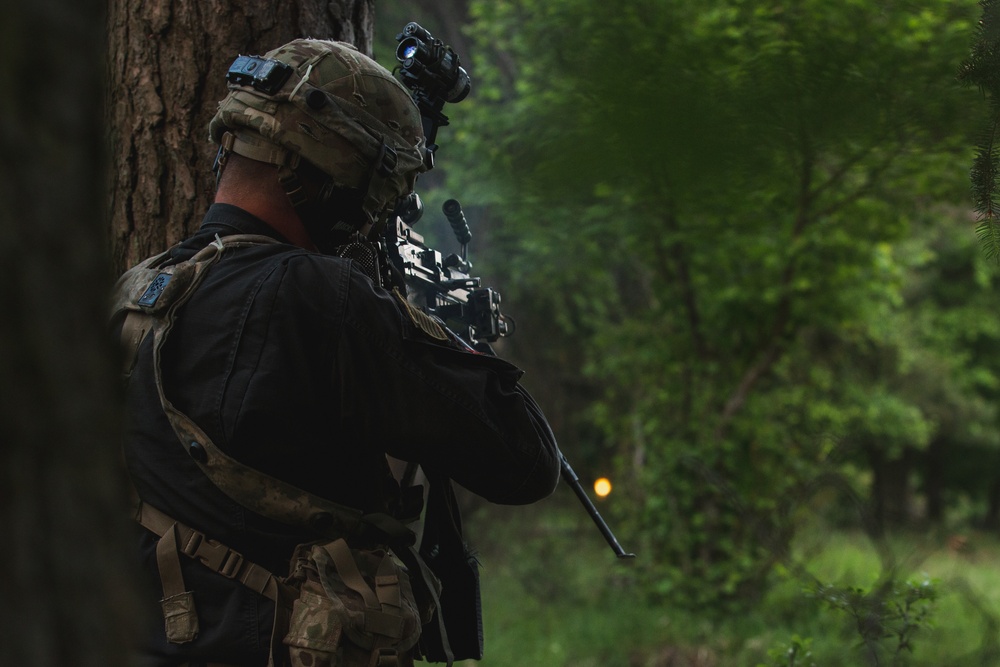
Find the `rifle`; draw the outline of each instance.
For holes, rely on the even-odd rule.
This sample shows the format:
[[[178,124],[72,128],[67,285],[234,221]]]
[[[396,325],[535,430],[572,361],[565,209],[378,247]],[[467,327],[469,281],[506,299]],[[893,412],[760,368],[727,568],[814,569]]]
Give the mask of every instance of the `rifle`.
[[[471,275],[472,265],[468,258],[468,246],[472,235],[458,200],[450,199],[444,203],[443,210],[461,246],[460,254],[452,253],[446,256],[426,245],[423,237],[413,229],[414,220],[411,213],[408,222],[398,214],[383,235],[383,246],[391,266],[403,279],[409,301],[431,315],[439,318],[458,334],[464,342],[480,352],[491,353],[488,344],[514,332],[514,321],[500,312],[500,294],[491,288],[481,286],[481,278]]]
[[[472,235],[459,202],[451,198],[443,204],[443,211],[460,246],[460,252],[443,257],[442,253],[427,246],[422,235],[414,231],[413,226],[421,217],[423,209],[419,196],[414,193],[399,203],[393,221],[386,225],[380,244],[387,259],[388,281],[401,277],[406,288],[408,300],[430,315],[440,318],[470,347],[480,352],[493,353],[488,344],[514,332],[514,321],[501,313],[499,292],[481,285],[481,278],[472,276],[472,265],[468,257],[468,248]],[[415,22],[409,22],[397,36],[396,57],[400,64],[393,73],[409,89],[421,114],[426,144],[426,167],[432,170],[437,149],[436,138],[438,128],[448,125],[448,118],[442,112],[444,104],[461,102],[471,90],[471,79],[454,51]],[[634,558],[635,554],[624,550],[586,493],[565,456],[560,452],[562,478],[572,489],[618,558]]]

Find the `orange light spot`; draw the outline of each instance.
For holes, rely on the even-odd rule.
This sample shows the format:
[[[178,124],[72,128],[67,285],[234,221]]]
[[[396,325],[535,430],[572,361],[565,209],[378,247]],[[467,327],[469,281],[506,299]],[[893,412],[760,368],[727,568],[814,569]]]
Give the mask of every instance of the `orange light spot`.
[[[594,490],[597,495],[602,498],[608,496],[612,490],[612,483],[606,478],[603,477],[596,480],[594,484]]]

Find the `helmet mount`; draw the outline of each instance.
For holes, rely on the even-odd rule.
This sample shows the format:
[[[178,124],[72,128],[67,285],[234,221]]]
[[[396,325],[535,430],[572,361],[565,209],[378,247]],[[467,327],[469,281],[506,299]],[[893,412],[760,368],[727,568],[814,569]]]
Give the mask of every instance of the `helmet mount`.
[[[227,73],[229,92],[210,124],[210,137],[220,145],[213,169],[218,180],[231,153],[276,165],[280,184],[311,234],[347,236],[368,223],[377,226],[391,215],[398,199],[412,193],[417,175],[426,170],[424,137],[420,113],[408,92],[389,72],[347,43],[321,40],[297,39],[262,56],[238,56]],[[320,226],[326,227],[329,234],[317,231]],[[349,209],[335,211],[333,205]]]

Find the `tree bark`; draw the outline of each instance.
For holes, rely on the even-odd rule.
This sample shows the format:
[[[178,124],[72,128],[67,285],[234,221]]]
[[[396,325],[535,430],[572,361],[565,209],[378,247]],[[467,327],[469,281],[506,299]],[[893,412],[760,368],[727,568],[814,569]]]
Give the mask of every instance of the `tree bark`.
[[[114,269],[121,270],[185,237],[196,228],[214,193],[214,178],[210,169],[216,151],[207,134],[208,123],[226,92],[224,74],[237,54],[260,54],[298,37],[327,38],[350,42],[370,56],[374,26],[374,0],[296,0],[288,3],[269,0],[176,0],[172,2],[136,2],[109,0],[108,117],[111,162],[109,192]]]
[[[113,368],[113,349],[106,331],[107,297],[111,287],[102,173],[102,57],[104,50],[103,0],[51,0],[0,4],[0,71],[4,93],[0,109],[0,360],[0,523],[5,529],[0,561],[0,665],[124,667],[136,612],[127,547],[127,494],[119,466],[117,382]]]
[[[211,150],[204,138],[207,121],[224,89],[223,73],[237,52],[262,52],[301,34],[353,40],[363,51],[371,48],[372,0],[309,3],[223,2],[128,3],[118,0],[50,0],[0,4],[0,76],[6,93],[0,106],[0,359],[0,521],[6,536],[1,554],[0,665],[126,667],[142,618],[134,593],[137,583],[130,548],[127,484],[121,469],[119,445],[120,403],[113,346],[107,331],[107,299],[115,271],[179,238],[197,224],[211,194]],[[109,94],[107,110],[102,107],[104,86]]]

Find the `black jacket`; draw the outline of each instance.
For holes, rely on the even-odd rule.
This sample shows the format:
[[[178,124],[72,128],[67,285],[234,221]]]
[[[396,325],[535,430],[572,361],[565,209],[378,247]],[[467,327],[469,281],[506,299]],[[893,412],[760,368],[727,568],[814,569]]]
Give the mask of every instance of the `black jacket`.
[[[348,260],[317,254],[282,243],[226,250],[179,315],[162,354],[166,397],[196,422],[221,449],[243,463],[333,501],[368,512],[384,510],[396,483],[385,474],[385,454],[443,473],[471,491],[494,503],[524,505],[551,494],[559,477],[559,455],[553,436],[536,405],[518,384],[520,370],[497,358],[466,352],[431,339],[414,324],[392,294],[376,286]],[[146,338],[127,388],[126,461],[139,495],[146,502],[280,575],[285,573],[294,546],[317,538],[245,510],[220,492],[199,470],[163,415],[152,374],[151,339]],[[248,665],[265,664],[273,611],[270,601],[184,557],[182,564],[187,588],[194,591],[202,630],[194,643],[168,644],[159,621],[147,650],[150,665],[169,665],[192,658]],[[213,205],[198,232],[171,252],[176,262],[187,259],[219,235],[262,234],[283,240],[266,224],[234,206]],[[140,528],[141,559],[150,576],[151,596],[159,596],[154,535]]]

